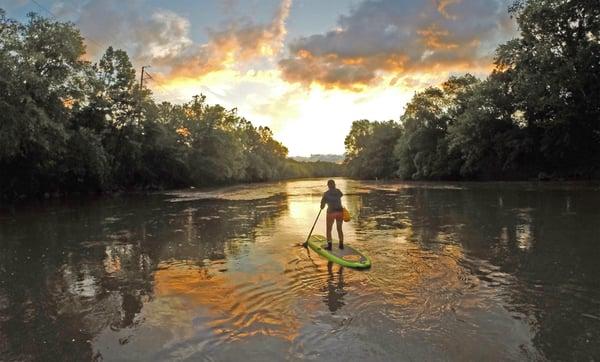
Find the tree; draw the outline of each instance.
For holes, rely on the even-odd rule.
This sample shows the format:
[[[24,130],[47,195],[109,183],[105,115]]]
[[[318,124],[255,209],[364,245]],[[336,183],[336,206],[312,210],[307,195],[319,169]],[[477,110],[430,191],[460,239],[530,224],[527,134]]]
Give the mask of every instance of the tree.
[[[65,128],[71,110],[66,105],[79,96],[78,76],[87,63],[80,59],[85,51],[80,33],[69,24],[51,21],[29,13],[29,22],[24,25],[6,18],[4,11],[0,10],[0,87],[2,94],[0,102],[0,167],[3,171],[0,177],[0,193],[15,195],[37,193],[58,188],[59,176],[57,170],[57,162],[66,151],[68,133]]]
[[[584,0],[571,1],[530,0],[516,2],[512,9],[521,30],[521,37],[498,47],[496,61],[498,72],[503,74],[510,94],[514,97],[516,110],[523,113],[523,118],[537,154],[536,159],[542,171],[569,176],[590,176],[598,173],[600,157],[600,10],[597,1]]]
[[[267,127],[262,127],[255,128],[249,122],[245,124],[244,131],[245,142],[247,158],[247,165],[246,174],[249,179],[255,181],[262,181],[270,179],[277,179],[282,178],[284,163],[288,152],[287,148],[273,138],[273,132]]]
[[[350,132],[345,140],[346,152],[346,158],[344,162],[348,170],[349,175],[356,177],[371,178],[387,178],[393,176],[396,167],[396,163],[393,154],[393,148],[403,129],[394,121],[380,122],[370,122],[366,119],[353,122]]]
[[[103,145],[109,155],[109,163],[111,171],[111,184],[130,188],[142,182],[142,160],[143,154],[142,147],[143,141],[142,136],[144,116],[143,111],[153,104],[148,99],[149,94],[148,90],[141,90],[136,86],[135,72],[126,52],[108,47],[106,51],[97,64],[93,65],[94,77],[90,79],[93,85],[88,96],[87,104],[82,110],[82,116],[88,117],[78,117],[73,121],[82,125],[92,125],[96,130],[101,132]]]
[[[9,198],[67,192],[92,192],[129,189],[155,189],[196,185],[211,185],[247,181],[259,181],[340,173],[340,166],[329,163],[294,163],[287,159],[287,148],[275,140],[270,128],[253,126],[249,121],[238,115],[236,109],[226,109],[219,105],[207,105],[203,95],[194,97],[190,102],[179,105],[166,102],[156,105],[149,90],[137,86],[135,72],[126,52],[109,47],[95,65],[82,60],[85,50],[80,33],[72,24],[51,21],[33,14],[29,14],[29,22],[25,24],[6,18],[4,11],[0,9],[0,183],[0,197]]]
[[[407,106],[404,115],[400,118],[404,128],[402,136],[397,142],[394,153],[398,161],[397,175],[404,179],[441,179],[457,177],[460,162],[455,155],[450,155],[447,138],[448,128],[454,123],[458,115],[462,113],[474,87],[479,81],[470,74],[460,77],[452,77],[439,87],[431,87],[420,93],[416,94]]]
[[[447,138],[450,154],[457,158],[461,177],[469,179],[499,179],[509,177],[523,177],[527,171],[524,167],[527,156],[531,150],[531,144],[521,123],[520,114],[514,111],[511,98],[503,88],[505,84],[494,76],[476,85],[462,104],[455,121],[449,126]]]

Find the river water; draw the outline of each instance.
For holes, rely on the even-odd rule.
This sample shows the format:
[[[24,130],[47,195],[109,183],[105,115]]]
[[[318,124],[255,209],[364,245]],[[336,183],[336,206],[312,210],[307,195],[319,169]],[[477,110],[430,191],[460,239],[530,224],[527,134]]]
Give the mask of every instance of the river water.
[[[372,269],[359,271],[333,265],[298,245],[303,242],[317,213],[326,180],[304,180],[206,190],[192,190],[20,207],[0,215],[0,360],[145,360],[209,360],[224,361],[311,360],[364,361],[469,360],[599,360],[600,356],[600,186],[592,184],[465,183],[375,183],[339,179],[338,186],[345,194],[343,201],[354,217],[343,226],[347,242],[372,257]],[[324,218],[320,219],[314,233],[324,234]]]

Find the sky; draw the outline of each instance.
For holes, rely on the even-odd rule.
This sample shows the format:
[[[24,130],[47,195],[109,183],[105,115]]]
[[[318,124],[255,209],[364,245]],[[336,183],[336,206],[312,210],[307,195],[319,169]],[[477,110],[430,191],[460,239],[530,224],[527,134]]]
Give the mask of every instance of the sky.
[[[276,138],[288,147],[290,156],[308,156],[312,154],[344,154],[344,139],[354,120],[399,120],[406,104],[416,92],[441,83],[450,76],[470,73],[483,78],[493,69],[493,57],[496,46],[517,36],[517,28],[507,11],[511,0],[182,0],[161,1],[157,0],[0,0],[9,17],[21,20],[31,11],[75,23],[86,39],[88,56],[93,60],[98,58],[109,45],[126,50],[139,72],[141,65],[150,65],[149,71],[153,79],[146,81],[157,99],[180,103],[191,100],[193,95],[205,94],[209,103],[237,109],[238,113],[256,126],[270,126]]]

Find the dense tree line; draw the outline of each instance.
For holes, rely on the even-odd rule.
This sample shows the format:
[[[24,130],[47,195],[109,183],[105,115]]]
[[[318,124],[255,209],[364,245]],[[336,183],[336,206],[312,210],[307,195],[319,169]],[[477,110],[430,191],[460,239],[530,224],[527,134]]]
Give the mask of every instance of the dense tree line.
[[[232,110],[206,103],[204,96],[197,96],[185,104],[155,103],[148,89],[138,87],[135,71],[126,52],[109,47],[96,64],[84,60],[85,48],[80,32],[72,24],[53,21],[31,13],[26,24],[7,18],[5,12],[0,10],[0,196],[7,198],[54,193],[166,188],[187,186],[272,180],[276,179],[341,174],[341,166],[330,163],[300,163],[287,158],[287,149],[273,138],[272,132],[267,127],[256,127]]]
[[[495,69],[487,79],[480,80],[470,75],[452,77],[440,86],[428,88],[413,96],[399,122],[383,122],[355,121],[346,139],[346,165],[351,176],[367,178],[392,178],[432,180],[455,179],[600,178],[600,7],[596,0],[530,0],[515,2],[510,9],[520,28],[521,36],[498,47],[495,58]]]

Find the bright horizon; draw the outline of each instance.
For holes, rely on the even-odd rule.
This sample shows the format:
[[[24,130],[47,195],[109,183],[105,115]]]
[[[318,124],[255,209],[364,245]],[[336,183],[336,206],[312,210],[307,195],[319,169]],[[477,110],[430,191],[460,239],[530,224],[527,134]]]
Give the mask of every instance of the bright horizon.
[[[395,0],[336,0],[323,4],[317,1],[270,0],[258,1],[215,0],[191,4],[182,0],[173,1],[143,0],[127,2],[112,0],[90,0],[81,2],[41,0],[10,0],[4,7],[9,17],[23,20],[28,12],[33,11],[45,16],[55,16],[60,21],[72,21],[81,31],[87,45],[89,59],[96,60],[109,45],[126,50],[139,74],[141,65],[150,65],[149,72],[153,78],[145,81],[157,99],[180,103],[189,101],[193,95],[203,93],[209,103],[238,109],[238,113],[254,124],[270,127],[276,138],[288,148],[290,156],[309,156],[313,154],[344,154],[344,139],[354,120],[398,120],[412,95],[428,86],[440,84],[451,75],[469,72],[482,78],[491,71],[494,48],[516,35],[516,26],[507,11],[510,0]]]

